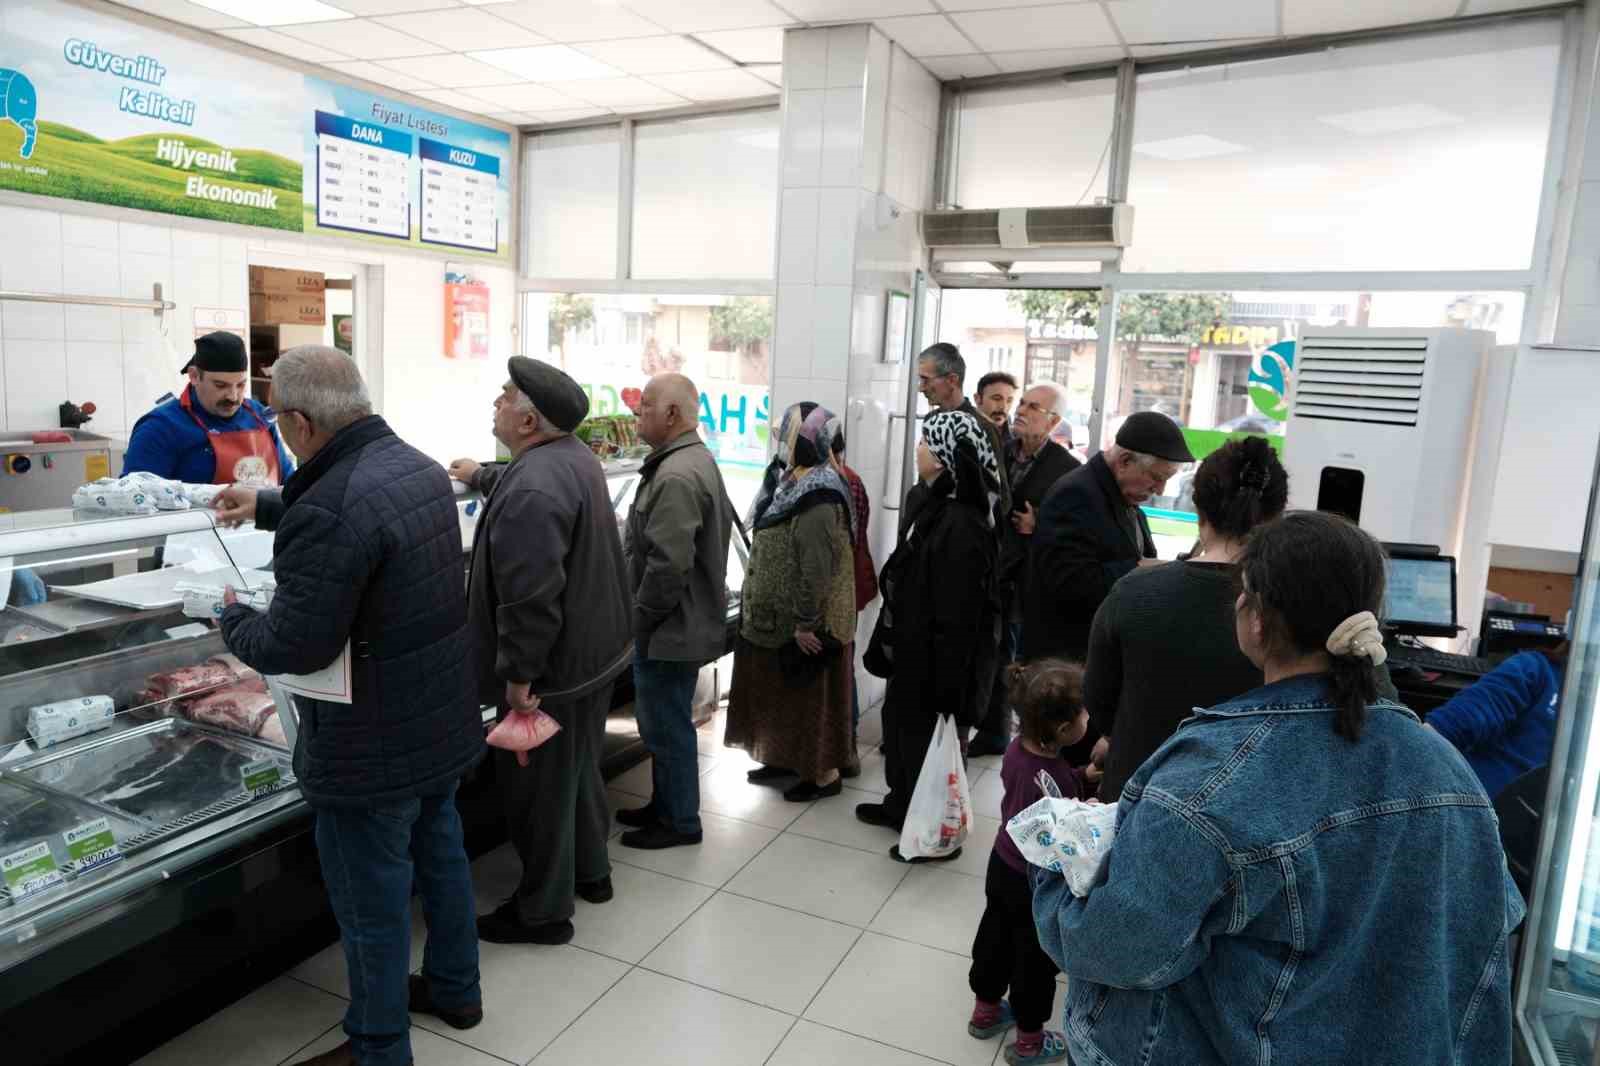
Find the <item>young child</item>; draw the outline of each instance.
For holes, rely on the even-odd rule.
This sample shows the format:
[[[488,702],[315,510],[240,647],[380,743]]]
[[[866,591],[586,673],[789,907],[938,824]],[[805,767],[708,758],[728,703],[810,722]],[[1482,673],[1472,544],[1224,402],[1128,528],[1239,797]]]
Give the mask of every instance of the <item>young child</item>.
[[[1064,1034],[1043,1028],[1053,1013],[1057,967],[1039,946],[1032,910],[1032,891],[1026,862],[1003,826],[990,857],[986,882],[986,908],[974,941],[969,982],[977,1001],[968,1027],[972,1037],[987,1040],[1016,1024],[1017,1042],[1005,1048],[1005,1060],[1013,1066],[1032,1066],[1063,1061],[1068,1056]],[[1009,668],[1009,701],[1020,717],[1020,732],[1005,751],[1001,771],[1004,788],[1002,819],[1007,821],[1045,795],[1037,781],[1041,772],[1049,774],[1063,798],[1086,799],[1090,788],[1083,774],[1059,758],[1061,750],[1083,739],[1088,724],[1083,702],[1083,668],[1060,659],[1045,659]]]

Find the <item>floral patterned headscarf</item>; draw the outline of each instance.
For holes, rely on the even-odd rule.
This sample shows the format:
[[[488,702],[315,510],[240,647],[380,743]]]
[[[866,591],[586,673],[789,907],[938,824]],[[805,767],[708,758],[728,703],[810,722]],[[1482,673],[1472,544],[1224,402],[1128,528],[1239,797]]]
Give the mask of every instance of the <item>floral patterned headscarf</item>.
[[[809,400],[791,406],[784,413],[772,438],[773,459],[768,466],[762,487],[751,509],[749,524],[754,531],[780,524],[793,516],[803,501],[810,505],[809,497],[819,493],[834,493],[845,510],[849,527],[854,530],[853,510],[847,485],[829,461],[833,438],[842,432],[842,423],[832,412]],[[795,470],[802,471],[798,477],[790,476]]]

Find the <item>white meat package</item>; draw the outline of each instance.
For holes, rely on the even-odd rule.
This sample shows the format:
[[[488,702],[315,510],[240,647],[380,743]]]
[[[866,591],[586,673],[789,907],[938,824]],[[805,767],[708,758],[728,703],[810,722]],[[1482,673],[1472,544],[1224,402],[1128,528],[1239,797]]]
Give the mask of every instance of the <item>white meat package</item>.
[[[160,511],[177,511],[210,506],[224,486],[188,484],[163,478],[148,472],[137,471],[118,478],[105,478],[80,486],[73,494],[73,509],[114,513],[151,514]]]
[[[1075,896],[1082,897],[1086,895],[1113,843],[1117,806],[1046,796],[1020,812],[1007,823],[1006,828],[1025,860],[1032,865],[1062,874]]]

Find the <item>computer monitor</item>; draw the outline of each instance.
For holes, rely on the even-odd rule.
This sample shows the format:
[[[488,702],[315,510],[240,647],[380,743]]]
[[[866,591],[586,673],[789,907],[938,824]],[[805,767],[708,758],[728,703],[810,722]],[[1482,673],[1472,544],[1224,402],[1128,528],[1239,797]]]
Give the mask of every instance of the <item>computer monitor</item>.
[[[1384,624],[1398,633],[1423,636],[1455,636],[1458,631],[1456,616],[1456,559],[1442,555],[1422,556],[1390,555],[1387,568],[1387,588],[1384,609]]]

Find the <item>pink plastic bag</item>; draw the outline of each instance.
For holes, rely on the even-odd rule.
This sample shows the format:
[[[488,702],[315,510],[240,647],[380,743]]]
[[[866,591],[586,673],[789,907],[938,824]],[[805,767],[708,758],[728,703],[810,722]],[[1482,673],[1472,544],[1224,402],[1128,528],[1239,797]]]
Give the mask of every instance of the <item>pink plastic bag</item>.
[[[542,745],[562,729],[558,722],[543,711],[537,709],[530,713],[512,711],[490,731],[487,737],[487,744],[515,753],[520,766],[528,766],[527,752]]]

